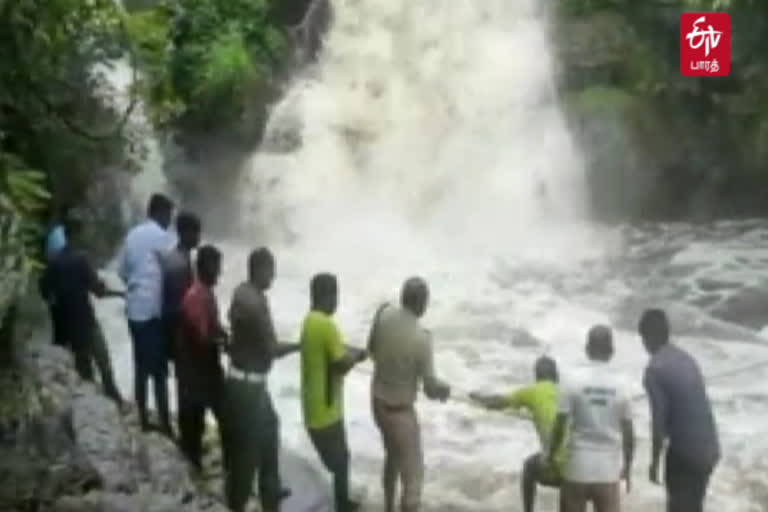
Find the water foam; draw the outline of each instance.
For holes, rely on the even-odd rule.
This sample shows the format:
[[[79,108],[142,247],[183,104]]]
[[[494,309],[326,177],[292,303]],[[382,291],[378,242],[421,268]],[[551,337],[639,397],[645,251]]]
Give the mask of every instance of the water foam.
[[[383,300],[395,299],[401,280],[417,272],[428,278],[434,295],[425,323],[436,332],[436,366],[460,393],[475,388],[506,390],[529,381],[531,362],[547,348],[564,369],[583,360],[583,336],[590,324],[612,319],[602,306],[614,299],[611,289],[595,303],[565,294],[548,279],[554,265],[591,285],[582,261],[603,256],[603,232],[589,226],[582,159],[568,132],[555,97],[547,19],[536,0],[337,0],[335,22],[318,65],[296,80],[274,112],[268,130],[271,134],[299,127],[301,146],[291,153],[257,152],[251,159],[237,199],[241,208],[241,241],[222,241],[225,271],[218,293],[224,312],[236,284],[245,277],[245,256],[252,245],[271,244],[278,258],[278,278],[270,295],[280,337],[293,341],[308,305],[308,280],[315,271],[336,271],[341,281],[341,306],[336,318],[350,344],[362,345],[375,307]],[[516,482],[522,460],[539,445],[532,425],[518,419],[473,409],[462,403],[436,404],[420,401],[427,467],[425,502],[427,512],[517,510],[519,495]],[[766,415],[754,402],[740,403],[738,388],[720,387],[712,395],[737,423],[723,419],[723,436],[730,455],[713,484],[713,505],[724,512],[748,511],[752,501],[740,481],[741,467],[752,464],[741,456],[744,440],[756,438],[755,424]],[[356,483],[366,486],[371,502],[379,500],[378,485],[382,451],[369,409],[368,374],[353,371],[346,385],[346,415]],[[295,357],[278,363],[269,379],[281,418],[283,442],[319,465],[302,425],[298,399],[299,367]],[[639,403],[637,489],[628,500],[628,511],[662,510],[662,492],[642,479],[647,461],[647,409]],[[129,343],[118,305],[100,307],[100,316],[111,336],[121,387],[131,389]],[[697,339],[686,341],[708,372],[730,367],[757,348]],[[621,331],[617,335],[617,363],[631,388],[638,393],[646,357],[635,335]],[[544,342],[519,345],[507,334],[510,327],[526,328]],[[553,494],[544,492],[544,505],[553,508]],[[513,276],[501,283],[494,275]]]

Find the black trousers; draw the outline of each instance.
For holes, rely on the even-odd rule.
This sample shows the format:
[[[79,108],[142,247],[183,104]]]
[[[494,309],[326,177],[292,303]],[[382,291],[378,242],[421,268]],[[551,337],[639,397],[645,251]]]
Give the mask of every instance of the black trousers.
[[[184,382],[179,381],[178,386],[179,391],[178,398],[178,415],[179,445],[182,451],[188,459],[198,470],[202,470],[202,457],[203,439],[205,431],[205,413],[210,410],[216,421],[222,448],[223,461],[226,461],[226,457],[224,435],[225,427],[224,423],[221,396],[201,397],[190,396],[183,391]]]
[[[168,396],[167,378],[168,374],[166,334],[160,318],[142,322],[128,321],[133,344],[134,366],[134,392],[140,421],[143,429],[149,429],[149,424],[147,406],[147,382],[152,379],[157,410],[162,429],[169,433],[171,432]]]
[[[343,419],[325,428],[315,429],[308,429],[309,436],[321,460],[327,469],[332,473],[334,481],[334,493],[337,512],[345,512],[350,509],[349,484],[350,456]]]
[[[279,471],[279,421],[266,386],[258,383],[251,383],[227,377],[225,384],[224,418],[225,426],[224,450],[226,454],[225,494],[228,506],[232,512],[243,512],[252,493],[254,479],[258,470],[258,485],[261,504],[263,512],[274,512],[278,511],[281,494],[281,487]]]
[[[665,482],[667,493],[667,512],[703,512],[704,503],[708,485],[714,467],[707,467],[703,468],[691,463],[668,449],[666,457]]]
[[[72,348],[76,371],[83,380],[94,382],[94,365],[98,370],[105,395],[115,401],[118,406],[122,406],[123,400],[115,381],[111,360],[106,340],[99,324],[93,324],[89,328],[85,322],[83,331],[79,333],[70,333],[68,342]],[[65,342],[67,338],[62,338]]]

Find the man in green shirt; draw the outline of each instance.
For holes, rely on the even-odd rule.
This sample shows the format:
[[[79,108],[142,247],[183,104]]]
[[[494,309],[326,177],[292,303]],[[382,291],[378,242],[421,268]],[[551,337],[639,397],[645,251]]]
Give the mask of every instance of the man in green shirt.
[[[304,424],[321,460],[334,477],[334,492],[337,512],[351,512],[359,510],[359,504],[349,499],[349,455],[343,418],[343,378],[354,365],[364,360],[367,356],[366,351],[344,346],[341,335],[332,317],[338,306],[338,288],[336,276],[326,273],[314,275],[311,281],[311,311],[306,315],[301,332],[301,390]]]
[[[469,397],[488,409],[526,409],[530,411],[541,442],[541,451],[529,457],[524,464],[521,482],[524,512],[533,512],[535,502],[536,484],[559,488],[561,483],[564,460],[564,449],[559,449],[554,468],[547,461],[548,448],[558,409],[558,373],[555,361],[547,357],[541,357],[535,362],[534,369],[536,383],[508,395],[485,395],[478,393],[471,393]],[[560,509],[564,508],[560,499]]]

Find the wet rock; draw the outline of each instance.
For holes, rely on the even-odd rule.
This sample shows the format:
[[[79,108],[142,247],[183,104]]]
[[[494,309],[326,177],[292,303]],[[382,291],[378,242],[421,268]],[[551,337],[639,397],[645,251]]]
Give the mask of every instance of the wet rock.
[[[0,438],[0,510],[28,510],[130,512],[226,511],[220,500],[208,495],[194,484],[186,461],[171,441],[156,434],[143,435],[133,420],[129,421],[121,415],[114,403],[102,395],[94,385],[80,381],[74,371],[70,353],[39,340],[30,343],[23,357],[24,385],[33,390],[25,413],[17,419],[16,428],[2,430]]]
[[[512,328],[510,334],[510,340],[512,345],[516,347],[539,347],[544,345],[543,341],[535,336],[525,329],[521,328]]]
[[[724,300],[711,310],[711,314],[716,317],[726,321],[736,323],[757,330],[761,329],[768,324],[768,288],[749,287],[739,291]]]
[[[689,301],[692,305],[698,306],[707,309],[712,307],[722,300],[722,296],[718,294],[706,294],[694,298]]]
[[[732,282],[708,278],[702,278],[695,281],[700,290],[708,292],[712,292],[725,290],[732,289],[736,289],[742,286],[741,283],[736,282]]]
[[[186,501],[195,494],[195,488],[190,476],[190,466],[180,455],[177,446],[168,439],[155,433],[142,436],[137,454],[143,468],[142,477],[144,481],[150,483],[155,492],[176,497],[178,502]]]
[[[114,403],[105,397],[93,393],[90,386],[85,389],[80,389],[73,403],[73,429],[75,433],[77,445],[89,462],[101,476],[102,488],[107,491],[132,493],[137,491],[137,468],[132,452],[132,440]]]

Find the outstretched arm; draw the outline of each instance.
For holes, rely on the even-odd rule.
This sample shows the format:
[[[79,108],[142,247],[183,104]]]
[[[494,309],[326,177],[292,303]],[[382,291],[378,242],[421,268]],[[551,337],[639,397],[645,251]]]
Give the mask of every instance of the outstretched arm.
[[[508,397],[500,394],[485,394],[477,392],[472,392],[469,396],[471,400],[488,409],[495,410],[501,410],[509,407]]]
[[[622,475],[626,482],[626,488],[629,493],[631,489],[631,476],[635,447],[635,438],[633,422],[631,418],[625,419],[621,422],[622,429],[623,450],[624,464]]]
[[[423,347],[421,365],[421,375],[423,383],[424,394],[431,400],[446,401],[450,396],[451,390],[449,385],[437,377],[434,366],[434,358],[431,335],[427,330],[424,333],[426,337],[423,341]]]
[[[652,482],[657,483],[659,482],[658,474],[661,456],[667,435],[666,429],[667,413],[667,405],[666,398],[658,380],[658,377],[650,367],[646,371],[644,379],[644,386],[647,392],[651,411],[652,423],[652,437],[651,464],[649,470],[649,477]]]

